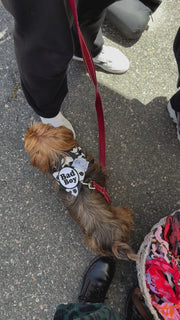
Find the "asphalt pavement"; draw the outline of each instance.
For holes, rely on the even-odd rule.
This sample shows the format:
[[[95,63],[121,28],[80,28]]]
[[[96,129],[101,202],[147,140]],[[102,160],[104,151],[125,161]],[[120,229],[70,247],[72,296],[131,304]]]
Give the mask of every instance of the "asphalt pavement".
[[[13,40],[13,20],[0,4],[1,24],[0,32],[1,68],[0,81],[1,85],[0,134],[0,188],[1,192],[0,213],[0,320],[51,320],[58,303],[77,302],[82,276],[91,259],[95,257],[83,241],[78,227],[71,219],[58,197],[58,193],[55,189],[51,177],[43,175],[30,165],[28,156],[24,150],[24,138],[25,131],[33,120],[38,120],[38,117],[27,104],[20,86],[19,76],[14,53]],[[177,76],[177,68],[173,53],[173,41],[180,24],[179,0],[164,0],[149,22],[149,28],[142,35],[138,41],[128,41],[122,38],[118,31],[105,21],[103,28],[105,42],[111,44],[120,49],[130,59],[130,69],[124,75],[112,75],[97,69],[98,84],[103,103],[106,132],[106,160],[109,176],[107,187],[113,205],[128,206],[133,210],[134,230],[132,230],[130,243],[136,253],[146,234],[154,224],[180,207],[180,144],[177,139],[175,128],[166,110],[168,100],[176,92]],[[69,93],[65,103],[64,114],[73,124],[79,143],[84,150],[98,158],[98,132],[96,115],[94,105],[94,90],[83,64],[72,60],[68,72]],[[135,262],[118,261],[115,277],[109,291],[106,303],[119,312],[120,320],[124,320],[127,297],[132,288],[137,283]]]

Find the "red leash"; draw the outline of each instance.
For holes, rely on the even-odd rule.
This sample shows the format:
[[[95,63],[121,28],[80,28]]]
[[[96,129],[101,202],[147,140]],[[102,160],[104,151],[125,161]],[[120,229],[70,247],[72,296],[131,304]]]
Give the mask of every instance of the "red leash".
[[[106,187],[102,187],[94,181],[93,180],[92,184],[95,189],[103,195],[108,203],[109,205],[111,201],[110,198],[110,197],[105,188]]]
[[[98,124],[99,140],[99,160],[101,165],[106,166],[105,147],[105,131],[104,118],[102,102],[100,94],[98,90],[98,87],[96,75],[95,68],[91,53],[90,52],[80,29],[78,19],[76,7],[75,0],[69,0],[69,2],[73,15],[79,38],[82,54],[83,60],[90,77],[94,84],[96,97],[95,98],[95,105],[97,117]],[[105,188],[100,186],[95,182],[93,182],[93,185],[97,191],[101,193],[105,198],[108,203],[110,203],[110,198]]]
[[[96,96],[95,101],[95,105],[97,116],[98,123],[99,137],[99,157],[100,163],[104,166],[106,166],[105,149],[105,132],[104,117],[102,103],[100,94],[98,90],[97,80],[96,75],[94,63],[90,52],[88,48],[86,43],[79,26],[77,12],[76,7],[75,0],[69,0],[69,2],[74,18],[79,38],[84,63],[93,83],[94,83]]]

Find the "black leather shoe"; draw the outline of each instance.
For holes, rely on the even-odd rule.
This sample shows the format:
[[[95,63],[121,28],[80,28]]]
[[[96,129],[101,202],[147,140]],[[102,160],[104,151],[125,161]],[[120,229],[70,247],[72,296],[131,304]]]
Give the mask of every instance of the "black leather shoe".
[[[82,287],[79,296],[79,302],[82,303],[103,303],[105,299],[106,294],[113,278],[115,271],[115,260],[111,257],[106,256],[102,256],[94,259],[90,264],[87,271],[84,276],[83,281]]]

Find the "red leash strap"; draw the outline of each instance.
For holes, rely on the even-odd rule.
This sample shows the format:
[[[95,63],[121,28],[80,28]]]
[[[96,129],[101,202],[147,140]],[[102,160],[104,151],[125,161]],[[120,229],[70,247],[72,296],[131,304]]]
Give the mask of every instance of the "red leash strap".
[[[98,124],[99,140],[99,158],[101,165],[106,166],[105,151],[105,133],[104,116],[103,111],[102,102],[100,94],[98,90],[97,81],[94,63],[90,52],[87,46],[84,38],[82,34],[79,26],[77,12],[76,7],[75,0],[69,0],[69,2],[74,18],[79,38],[84,63],[92,81],[93,81],[95,88],[96,97],[95,100],[95,105],[97,117]]]
[[[103,195],[108,203],[109,205],[111,201],[110,198],[110,197],[107,192],[105,188],[106,187],[101,187],[100,185],[93,181],[92,184],[93,187],[99,192]]]

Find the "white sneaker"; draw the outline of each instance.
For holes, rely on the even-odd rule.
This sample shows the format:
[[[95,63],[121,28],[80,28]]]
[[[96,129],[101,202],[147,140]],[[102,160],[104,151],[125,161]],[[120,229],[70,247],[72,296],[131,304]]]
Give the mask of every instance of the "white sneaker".
[[[95,65],[110,73],[121,74],[121,73],[125,73],[129,68],[130,63],[128,59],[119,49],[109,46],[103,45],[102,51],[95,57],[93,59]],[[81,57],[73,56],[73,59],[79,61],[83,61],[83,59]]]
[[[49,124],[55,127],[64,126],[69,129],[73,132],[74,138],[76,137],[75,132],[69,120],[68,120],[63,116],[61,112],[59,112],[58,115],[52,118],[48,118],[40,117],[42,122],[42,123],[47,124]]]
[[[167,107],[167,109],[171,118],[173,119],[173,121],[176,125],[177,133],[177,137],[180,142],[180,112],[177,112],[172,108],[171,103],[169,100]]]

